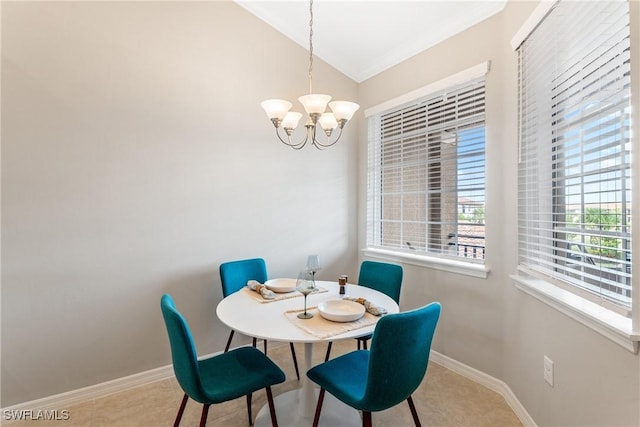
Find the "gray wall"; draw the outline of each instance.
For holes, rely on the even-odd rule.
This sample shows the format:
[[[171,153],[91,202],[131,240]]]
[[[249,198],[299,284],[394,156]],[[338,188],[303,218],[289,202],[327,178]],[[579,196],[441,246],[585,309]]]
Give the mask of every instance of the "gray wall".
[[[486,61],[491,60],[491,69],[486,78],[487,166],[487,188],[486,227],[487,263],[491,268],[491,276],[487,280],[408,265],[405,266],[405,276],[401,301],[403,308],[413,308],[427,301],[440,300],[443,304],[444,314],[439,325],[435,343],[438,351],[498,378],[502,376],[503,320],[502,279],[508,272],[499,260],[502,256],[502,226],[503,204],[501,191],[495,191],[496,185],[501,184],[501,149],[500,126],[494,125],[503,121],[501,107],[503,55],[497,53],[504,42],[502,35],[502,15],[495,15],[482,23],[362,83],[358,90],[363,110]],[[361,205],[366,208],[366,119],[360,125],[361,150],[359,159],[361,167]],[[364,226],[366,222],[365,210],[361,208],[360,247],[364,247],[366,239]]]
[[[338,145],[321,153],[310,147],[298,153],[279,143],[259,103],[266,98],[285,97],[294,100],[307,91],[308,52],[232,2],[2,2],[2,403],[4,407],[170,364],[169,349],[159,308],[160,295],[170,292],[191,323],[200,354],[222,350],[228,331],[215,317],[215,307],[221,298],[218,266],[222,261],[255,256],[266,257],[271,277],[291,277],[304,267],[307,254],[318,253],[325,267],[318,277],[330,279],[343,272],[355,276],[357,207],[356,140],[357,118]],[[356,99],[357,84],[318,59],[314,62],[315,88],[343,99]]]
[[[434,300],[442,302],[443,311],[434,343],[435,350],[506,382],[539,426],[640,426],[640,358],[591,330],[515,288],[508,276],[517,270],[517,205],[517,57],[508,43],[538,2],[510,1],[503,12],[361,84],[358,89],[360,104],[366,109],[485,61],[491,60],[491,69],[486,78],[487,96],[486,126],[487,146],[487,195],[486,224],[487,264],[491,270],[486,280],[406,265],[401,305],[406,310]],[[366,247],[366,120],[361,120],[359,134],[361,142],[359,159],[360,181],[359,248]],[[554,388],[549,387],[543,380],[543,354],[554,360],[555,370]],[[632,2],[632,31],[637,40],[640,27],[639,2]],[[633,51],[634,58],[640,57],[637,43]],[[634,230],[634,239],[640,239],[640,230]],[[636,85],[634,95],[639,93]]]
[[[217,266],[225,260],[264,255],[272,277],[295,275],[309,253],[319,253],[327,267],[318,275],[329,280],[341,272],[356,277],[359,249],[365,246],[366,170],[366,122],[360,112],[343,142],[330,150],[294,152],[278,144],[258,102],[271,96],[294,99],[306,90],[307,52],[235,5],[226,2],[124,3],[38,3],[2,2],[2,407],[70,390],[169,364],[169,354],[158,306],[160,294],[170,291],[192,325],[200,354],[220,350],[228,331],[217,322],[213,309],[221,297]],[[508,276],[515,271],[516,117],[516,58],[508,42],[537,3],[514,1],[499,15],[358,85],[316,59],[314,88],[360,102],[362,110],[490,59],[487,81],[487,262],[492,271],[486,280],[406,265],[401,305],[404,310],[439,299],[445,307],[434,345],[437,351],[505,381],[540,426],[640,426],[640,358],[514,288]],[[555,361],[555,388],[547,387],[542,378],[542,354],[547,354]],[[637,41],[640,21],[637,2],[633,2],[632,28]]]
[[[540,426],[640,426],[640,356],[626,350],[599,334],[533,298],[516,289],[508,277],[504,277],[504,368],[503,377]],[[517,164],[517,130],[516,126],[517,110],[517,58],[506,45],[503,50],[506,58],[504,72],[504,123],[502,191],[506,200],[516,200]],[[515,240],[517,229],[516,211],[508,208],[503,210],[505,233],[502,246],[503,261],[509,273],[513,273],[517,264]],[[527,14],[525,6],[516,2],[509,4],[504,14],[505,41],[509,41]],[[554,362],[554,388],[549,387],[542,379],[543,355],[548,355]],[[633,96],[640,95],[640,68],[637,61],[640,57],[640,43],[634,43],[632,55],[635,76]],[[637,42],[640,29],[640,3],[631,0],[631,30]],[[640,242],[640,228],[633,231],[633,239]],[[634,272],[638,272],[639,260],[635,259]],[[636,135],[634,151],[640,149]],[[636,189],[639,182],[637,178],[634,182]],[[639,284],[636,276],[635,287]]]

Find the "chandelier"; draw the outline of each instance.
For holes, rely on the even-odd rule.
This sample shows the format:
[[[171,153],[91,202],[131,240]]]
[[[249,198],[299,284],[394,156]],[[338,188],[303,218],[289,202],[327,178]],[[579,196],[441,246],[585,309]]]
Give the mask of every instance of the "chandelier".
[[[303,114],[290,110],[293,103],[280,99],[271,99],[263,101],[261,105],[276,129],[276,134],[280,141],[291,148],[298,150],[302,148],[309,142],[318,149],[324,149],[337,143],[341,136],[345,125],[359,108],[358,104],[347,101],[336,101],[330,102],[331,96],[323,94],[314,94],[312,90],[313,50],[313,0],[310,0],[309,43],[309,69],[308,73],[309,85],[309,94],[301,96],[298,99],[305,109],[307,116],[305,124],[306,132],[304,139],[299,142],[293,142],[291,137]],[[317,130],[318,124],[326,135],[326,142],[321,142],[317,137]],[[325,112],[327,104],[332,112]],[[338,128],[337,138],[333,133]],[[332,133],[335,139],[331,141]],[[280,130],[284,131],[284,136]]]

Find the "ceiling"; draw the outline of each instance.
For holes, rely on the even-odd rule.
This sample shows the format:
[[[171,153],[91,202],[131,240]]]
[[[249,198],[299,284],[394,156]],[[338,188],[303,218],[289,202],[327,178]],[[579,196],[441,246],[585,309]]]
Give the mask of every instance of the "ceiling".
[[[313,38],[314,54],[357,82],[361,82],[452,36],[501,11],[508,0],[401,0],[391,1],[369,0],[315,0],[313,6],[314,21],[313,26]],[[260,0],[235,0],[235,2],[305,48],[309,49],[309,3],[301,0],[278,1]]]

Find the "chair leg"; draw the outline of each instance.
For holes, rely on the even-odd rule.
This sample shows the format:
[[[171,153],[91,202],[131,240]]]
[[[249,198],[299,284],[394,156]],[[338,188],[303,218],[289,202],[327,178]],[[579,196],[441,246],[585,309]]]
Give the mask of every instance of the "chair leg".
[[[294,346],[292,342],[290,342],[290,348],[294,365],[295,370],[298,381],[300,380],[299,370],[298,366],[297,359]]]
[[[421,424],[414,404],[411,396],[409,396],[407,400],[407,401],[409,405],[414,422],[416,427],[421,427]]]
[[[184,411],[188,400],[188,395],[185,393],[183,398],[176,418],[174,422],[174,427],[178,427],[179,425]]]
[[[228,352],[232,339],[234,335],[234,330],[231,330],[224,352]]]
[[[266,391],[267,397],[270,413],[272,424],[273,427],[278,427],[278,425],[273,397],[271,389],[271,387],[266,387]]]
[[[357,348],[358,350],[362,349],[367,350],[368,348],[368,339],[356,338],[357,342]]]
[[[253,337],[252,341],[252,345],[254,348],[257,347],[257,338]]]
[[[248,393],[246,396],[247,408],[249,424],[250,426],[253,425],[252,416],[252,393]]]
[[[267,341],[266,339],[263,341],[264,345],[264,353],[266,356],[267,352]]]
[[[372,427],[372,415],[370,411],[363,411],[362,416],[363,414],[363,419],[362,426],[365,427]]]
[[[200,424],[200,427],[205,427],[208,414],[208,412],[210,405],[208,404],[204,404],[203,407]]]
[[[316,409],[313,422],[313,427],[317,427],[319,423],[319,420],[322,406],[325,393],[325,389],[324,388],[320,388]]]
[[[332,343],[331,340],[328,344],[326,353],[324,361],[327,362],[329,360],[330,354],[332,347]]]

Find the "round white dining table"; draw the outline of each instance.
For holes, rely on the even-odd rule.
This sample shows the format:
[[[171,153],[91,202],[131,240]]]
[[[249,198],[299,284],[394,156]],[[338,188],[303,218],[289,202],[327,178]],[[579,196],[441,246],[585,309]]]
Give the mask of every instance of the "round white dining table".
[[[306,376],[306,372],[312,367],[313,347],[314,343],[343,340],[371,334],[375,328],[374,324],[325,338],[320,338],[307,332],[295,325],[285,316],[285,312],[292,310],[303,310],[304,298],[299,292],[299,296],[272,302],[259,302],[242,290],[224,298],[217,306],[216,313],[221,322],[236,331],[249,336],[270,341],[304,343],[304,369],[300,371],[302,387],[276,396],[274,400],[279,425],[287,427],[292,426],[308,426],[312,424],[317,400],[313,384]],[[359,413],[326,393],[320,422],[320,426],[338,426],[361,425]],[[382,293],[366,287],[349,284],[345,287],[348,297],[361,297],[385,308],[388,313],[397,313],[399,309],[398,305],[393,299]],[[308,295],[307,308],[315,307],[324,300],[340,298],[337,282],[323,281],[316,280],[316,287],[327,292],[319,292]],[[266,404],[257,414],[255,422],[256,427],[271,425],[268,408]],[[336,327],[342,325],[336,322]]]

